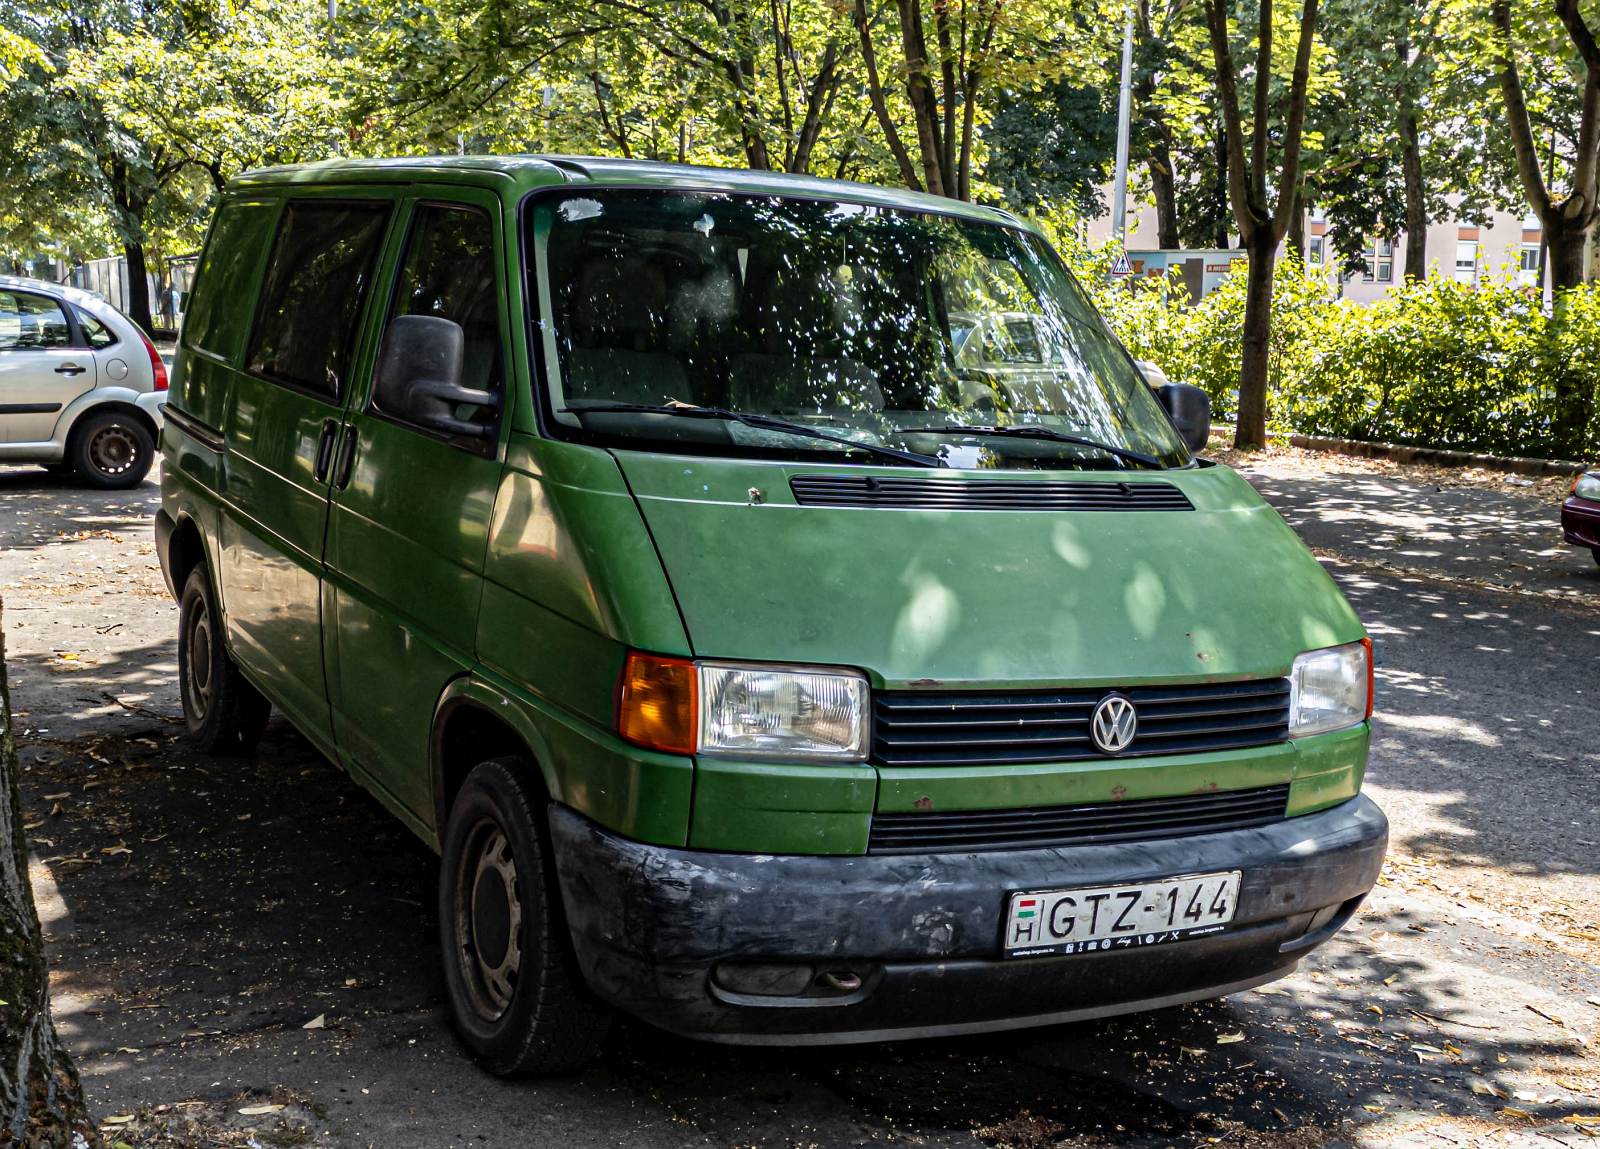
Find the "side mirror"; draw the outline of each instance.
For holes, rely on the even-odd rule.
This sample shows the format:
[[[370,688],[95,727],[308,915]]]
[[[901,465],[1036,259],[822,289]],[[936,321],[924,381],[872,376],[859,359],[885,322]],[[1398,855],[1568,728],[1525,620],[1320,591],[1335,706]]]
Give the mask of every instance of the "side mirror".
[[[455,408],[463,404],[499,410],[500,401],[498,393],[464,387],[461,382],[464,362],[465,334],[460,324],[437,316],[403,315],[391,320],[385,333],[373,387],[377,408],[417,425],[446,434],[476,438],[492,438],[495,427],[455,417]]]
[[[1157,391],[1170,383],[1170,379],[1159,365],[1149,360],[1135,359],[1135,364],[1147,384],[1153,391]]]
[[[1211,417],[1209,393],[1200,388],[1186,384],[1168,383],[1156,390],[1156,396],[1191,452],[1197,453],[1205,448],[1209,438]]]

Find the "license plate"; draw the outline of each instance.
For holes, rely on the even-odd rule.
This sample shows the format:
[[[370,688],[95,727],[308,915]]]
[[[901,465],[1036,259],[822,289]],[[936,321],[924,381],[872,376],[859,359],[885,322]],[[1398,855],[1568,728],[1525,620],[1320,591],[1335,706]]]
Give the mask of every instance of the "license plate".
[[[1130,885],[1012,893],[1008,906],[1004,938],[1005,958],[1087,953],[1165,944],[1222,932],[1234,918],[1241,871],[1193,875]]]

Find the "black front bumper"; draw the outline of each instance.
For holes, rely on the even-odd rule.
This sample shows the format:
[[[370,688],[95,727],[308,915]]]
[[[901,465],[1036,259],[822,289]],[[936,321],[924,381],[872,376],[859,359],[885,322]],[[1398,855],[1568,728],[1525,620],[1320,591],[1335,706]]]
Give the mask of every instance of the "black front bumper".
[[[663,1028],[704,1039],[749,1044],[833,1043],[992,1030],[1103,1016],[1225,995],[1287,975],[1307,952],[1342,928],[1376,881],[1387,842],[1387,819],[1370,799],[1359,797],[1332,809],[1255,829],[1145,843],[983,853],[842,857],[735,855],[649,846],[614,835],[565,807],[552,807],[550,825],[564,902],[580,967],[600,997]],[[1137,883],[1151,879],[1237,869],[1243,872],[1235,921],[1225,934],[1162,945],[1061,957],[1000,959],[1001,916],[1010,891]]]

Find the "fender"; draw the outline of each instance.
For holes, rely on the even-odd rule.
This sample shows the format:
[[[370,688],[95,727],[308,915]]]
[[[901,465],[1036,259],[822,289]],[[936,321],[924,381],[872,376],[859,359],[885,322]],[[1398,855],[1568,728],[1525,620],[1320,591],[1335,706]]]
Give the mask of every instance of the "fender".
[[[78,420],[95,408],[108,404],[119,404],[134,408],[143,413],[150,422],[153,437],[158,436],[164,422],[161,408],[165,405],[167,393],[116,386],[102,386],[87,391],[68,404],[59,416],[49,443],[64,455],[68,439]]]
[[[435,808],[435,831],[442,835],[445,819],[444,771],[442,735],[451,712],[463,706],[473,706],[502,721],[513,730],[529,749],[548,795],[554,801],[563,801],[559,780],[552,766],[552,754],[528,703],[468,672],[453,679],[447,684],[435,708],[430,743],[430,769]]]

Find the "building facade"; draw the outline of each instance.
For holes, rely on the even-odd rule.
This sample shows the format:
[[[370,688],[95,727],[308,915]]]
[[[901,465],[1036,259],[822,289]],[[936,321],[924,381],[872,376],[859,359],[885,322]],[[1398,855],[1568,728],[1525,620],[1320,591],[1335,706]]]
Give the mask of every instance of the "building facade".
[[[1542,231],[1537,217],[1496,211],[1481,225],[1451,219],[1435,222],[1428,228],[1426,277],[1448,276],[1468,285],[1509,279],[1532,290],[1543,283],[1548,298],[1549,273],[1541,271]],[[1306,221],[1307,265],[1322,268],[1339,294],[1359,304],[1375,302],[1405,280],[1405,236],[1392,240],[1374,239],[1367,248],[1364,269],[1353,273],[1338,268],[1322,213],[1313,210]],[[1229,255],[1243,260],[1245,252],[1165,253],[1145,241],[1157,235],[1154,205],[1130,205],[1127,221],[1127,250],[1135,275],[1160,275],[1168,265],[1179,266],[1187,255],[1204,256],[1206,266],[1225,264]],[[1112,223],[1109,213],[1088,223],[1089,240],[1097,245],[1111,239]],[[1208,275],[1204,290],[1215,286]]]

